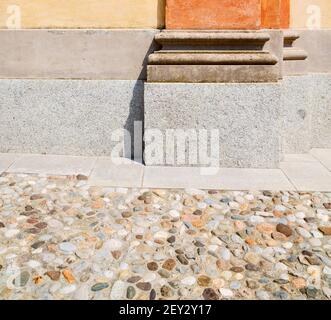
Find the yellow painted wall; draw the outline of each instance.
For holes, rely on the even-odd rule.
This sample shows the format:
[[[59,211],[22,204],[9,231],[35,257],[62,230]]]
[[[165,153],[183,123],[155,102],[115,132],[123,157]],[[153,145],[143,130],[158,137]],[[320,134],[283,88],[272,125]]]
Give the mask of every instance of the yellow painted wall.
[[[291,28],[301,28],[310,29],[327,28],[331,28],[331,0],[291,0]]]
[[[21,27],[24,28],[156,28],[164,26],[164,14],[165,0],[0,0],[0,28],[6,28],[13,25],[17,22],[17,7],[21,13]]]

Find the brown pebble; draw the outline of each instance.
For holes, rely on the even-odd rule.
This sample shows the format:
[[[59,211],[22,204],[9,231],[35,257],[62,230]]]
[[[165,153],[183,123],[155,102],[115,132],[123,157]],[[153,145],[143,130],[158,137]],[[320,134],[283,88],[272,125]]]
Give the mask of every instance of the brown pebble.
[[[273,232],[272,234],[272,238],[275,240],[279,241],[283,241],[286,240],[287,236],[285,234],[278,232]]]
[[[193,212],[194,215],[200,215],[198,216],[202,215],[202,211],[198,209]]]
[[[186,265],[190,264],[189,263],[185,256],[183,254],[179,254],[178,256],[177,254],[177,259],[182,263],[180,264]]]
[[[306,280],[302,278],[294,278],[296,279],[292,279],[291,283],[293,287],[297,289],[301,289],[306,287]]]
[[[244,271],[245,270],[241,267],[233,267],[229,270],[236,273],[240,273]]]
[[[155,300],[156,298],[156,292],[153,288],[150,293],[149,298],[151,300]]]
[[[170,243],[174,243],[176,240],[175,236],[171,236],[166,240]]]
[[[41,222],[34,225],[34,226],[39,229],[44,229],[48,226],[47,223],[43,222]]]
[[[247,287],[254,290],[259,288],[259,286],[257,282],[253,280],[247,280],[246,283]]]
[[[25,232],[33,234],[37,234],[41,232],[41,230],[37,228],[28,228],[30,229],[26,229]]]
[[[304,251],[303,249],[302,254],[306,256],[311,256],[309,257],[313,256],[313,253],[309,251],[305,250]]]
[[[42,199],[45,197],[43,195],[39,194],[33,194],[35,195],[31,195],[30,200],[33,200],[31,201],[36,200]]]
[[[46,273],[46,274],[50,279],[54,281],[58,281],[60,277],[61,274],[60,271],[49,271],[47,272]]]
[[[168,278],[170,277],[170,273],[166,270],[164,269],[160,269],[158,272],[159,275],[164,278]]]
[[[4,228],[5,226],[1,221],[0,224],[0,228]]]
[[[116,250],[115,250],[111,252],[112,256],[117,260],[120,258],[122,253],[120,252],[122,251]]]
[[[329,203],[324,203],[323,205],[327,210],[331,210],[331,202]]]
[[[155,262],[151,262],[147,263],[147,268],[151,271],[156,271],[158,268],[158,264]]]
[[[34,249],[37,249],[46,243],[43,241],[38,241],[34,243],[30,246]]]
[[[86,274],[85,272],[82,276],[81,274],[80,281],[83,282],[87,282],[90,278],[90,274],[86,272]]]
[[[34,208],[30,205],[26,205],[28,206],[25,206],[25,211],[32,211],[33,209]]]
[[[128,211],[124,212],[122,214],[123,219],[124,218],[130,218],[132,215],[132,213]]]
[[[207,288],[204,290],[202,295],[205,300],[219,300],[219,297],[215,291],[211,288]]]
[[[314,257],[306,256],[306,260],[308,261],[310,265],[320,265],[322,264],[320,260],[316,257]]]
[[[82,174],[78,174],[76,177],[77,180],[88,180],[88,177]]]
[[[137,288],[138,288],[144,291],[147,291],[151,290],[151,284],[148,282],[140,282],[136,284]]]
[[[197,280],[198,285],[203,287],[207,287],[209,286],[211,282],[211,278],[207,276],[202,275],[204,276],[199,276]]]
[[[170,271],[176,266],[176,261],[173,259],[168,259],[163,263],[162,268],[163,268]]]
[[[162,286],[160,291],[162,296],[165,297],[169,297],[173,296],[173,290],[168,286],[164,285]]]
[[[127,282],[131,283],[135,283],[139,281],[140,279],[141,281],[141,277],[139,276],[134,276],[130,277],[128,280],[127,278]]]
[[[250,264],[246,264],[245,269],[246,267],[246,270],[250,271],[254,271],[256,272],[260,270],[261,269],[257,266],[253,264],[249,263]]]
[[[31,224],[35,224],[39,222],[38,219],[33,218],[29,218],[28,220],[27,218],[27,223]]]
[[[319,227],[319,229],[323,234],[328,236],[331,235],[331,227]]]
[[[290,237],[293,233],[291,228],[284,224],[277,224],[276,229],[279,232],[283,234],[287,237]]]
[[[195,246],[200,248],[204,247],[204,244],[199,241],[195,241],[194,244]]]

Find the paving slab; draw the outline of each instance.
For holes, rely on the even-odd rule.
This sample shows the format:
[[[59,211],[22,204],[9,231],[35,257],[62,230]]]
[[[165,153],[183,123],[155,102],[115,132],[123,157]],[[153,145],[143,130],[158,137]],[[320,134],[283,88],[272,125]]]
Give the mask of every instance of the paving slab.
[[[1,153],[0,154],[0,174],[5,171],[13,164],[15,160],[17,160],[20,156],[19,154]]]
[[[8,172],[15,173],[24,173],[41,174],[64,175],[70,175],[81,174],[89,176],[95,164],[97,158],[93,157],[72,156],[54,155],[37,155],[27,154],[23,155],[9,167]]]
[[[289,179],[299,191],[320,191],[331,192],[331,172],[326,169],[321,163],[317,162],[281,162],[280,167]]]
[[[285,154],[283,162],[318,162],[318,160],[310,154]]]
[[[253,169],[223,168],[213,175],[206,175],[202,173],[201,168],[183,167],[145,167],[143,187],[158,188],[191,188],[212,189],[235,190],[295,190],[295,188],[290,182],[282,171],[278,169]]]
[[[331,171],[331,149],[325,149],[315,148],[310,151],[310,154],[323,164],[327,169]]]
[[[90,176],[89,183],[101,186],[128,187],[142,187],[142,181],[144,168],[142,164],[128,160],[127,160],[125,164],[115,164],[110,158],[104,157],[106,158],[99,158],[96,162],[95,166]]]

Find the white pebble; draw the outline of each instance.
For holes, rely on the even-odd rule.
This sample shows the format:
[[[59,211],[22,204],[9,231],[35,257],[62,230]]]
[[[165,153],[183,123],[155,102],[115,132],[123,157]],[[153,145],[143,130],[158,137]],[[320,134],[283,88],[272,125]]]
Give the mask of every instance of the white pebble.
[[[233,297],[234,294],[233,294],[232,290],[223,288],[220,288],[219,291],[224,298],[229,298]]]
[[[74,299],[75,300],[89,300],[89,289],[87,285],[83,285],[75,292]]]
[[[76,246],[73,244],[69,242],[62,242],[64,243],[60,243],[59,246],[60,250],[67,253],[70,253],[76,250]]]
[[[181,283],[184,285],[191,286],[195,284],[196,283],[196,279],[192,276],[188,276],[190,277],[187,277],[181,280]]]
[[[174,218],[179,218],[180,217],[180,213],[176,210],[170,210],[169,213],[170,216]]]
[[[111,300],[119,300],[123,299],[126,291],[126,283],[120,280],[117,280],[114,284],[111,290],[110,297]]]
[[[62,294],[69,294],[75,291],[76,289],[76,285],[72,284],[72,285],[67,286],[61,289],[60,292]]]
[[[105,247],[111,251],[120,250],[122,247],[123,246],[122,241],[121,241],[117,239],[112,239],[108,240],[105,244]]]
[[[220,256],[221,256],[223,260],[228,261],[230,260],[231,256],[231,254],[229,250],[225,248],[222,248],[220,252]]]
[[[17,235],[20,231],[17,229],[10,229],[6,231],[4,235],[5,235],[6,238],[11,238]]]
[[[310,238],[312,239],[309,239],[310,244],[314,247],[317,247],[322,245],[322,243],[319,239],[315,238]]]
[[[27,265],[31,268],[37,268],[41,266],[40,262],[39,262],[35,260],[31,260],[29,261],[28,261]]]
[[[230,271],[224,271],[221,273],[221,277],[225,279],[226,280],[230,280],[232,276],[232,272]]]
[[[326,265],[323,269],[323,273],[329,275],[331,275],[331,268],[327,266]]]
[[[294,215],[299,219],[304,219],[306,216],[304,212],[299,212]]]
[[[301,227],[299,227],[296,229],[297,231],[302,237],[307,238],[311,238],[312,236],[309,231],[308,231],[305,229]]]
[[[291,249],[293,247],[293,243],[289,242],[286,242],[282,244],[283,248],[287,249]]]

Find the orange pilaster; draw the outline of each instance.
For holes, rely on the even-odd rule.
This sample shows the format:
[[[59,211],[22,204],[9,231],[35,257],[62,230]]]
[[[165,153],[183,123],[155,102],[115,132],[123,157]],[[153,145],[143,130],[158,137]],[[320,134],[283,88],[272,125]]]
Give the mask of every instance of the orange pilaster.
[[[208,30],[216,29],[259,29],[261,25],[261,0],[166,0],[166,29],[210,29]]]
[[[251,30],[265,28],[272,28],[277,29],[289,27],[290,17],[290,0],[166,0],[166,29],[183,29],[206,30],[217,30],[221,29],[238,30]]]
[[[290,0],[262,0],[261,5],[261,23],[262,28],[269,28],[273,29],[288,28],[290,21]]]
[[[291,0],[281,0],[280,13],[280,27],[286,29],[290,27],[290,16],[291,4]]]

